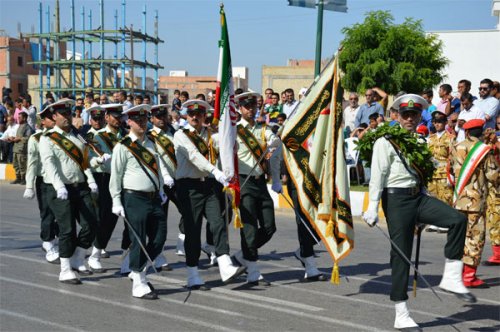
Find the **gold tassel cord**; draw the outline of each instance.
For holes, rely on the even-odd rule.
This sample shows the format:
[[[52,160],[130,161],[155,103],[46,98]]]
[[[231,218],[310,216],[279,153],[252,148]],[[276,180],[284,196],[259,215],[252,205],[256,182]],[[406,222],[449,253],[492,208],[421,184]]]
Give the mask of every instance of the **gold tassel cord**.
[[[231,196],[231,207],[233,212],[234,218],[234,227],[235,229],[239,229],[243,228],[243,226],[239,211],[239,208],[236,206],[235,193],[234,189],[228,187],[224,187],[223,191],[225,192],[229,192]]]
[[[335,224],[331,216],[327,224],[326,231],[325,233],[326,237],[333,237],[334,228]]]
[[[331,280],[330,280],[332,284],[339,285],[340,283],[340,276],[338,264],[336,261],[334,264],[333,270],[332,268]]]

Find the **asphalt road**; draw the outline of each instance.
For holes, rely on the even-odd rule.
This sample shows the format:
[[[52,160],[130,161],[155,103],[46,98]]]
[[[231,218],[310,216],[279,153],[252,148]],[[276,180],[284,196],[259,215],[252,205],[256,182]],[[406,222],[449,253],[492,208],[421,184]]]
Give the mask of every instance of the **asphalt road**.
[[[389,244],[380,232],[357,220],[355,224],[356,238],[354,251],[340,264],[341,284],[337,286],[327,282],[304,283],[302,266],[292,255],[298,246],[295,222],[289,211],[277,211],[277,232],[271,241],[261,249],[262,274],[273,283],[271,287],[247,287],[242,279],[228,285],[221,284],[217,267],[205,268],[208,261],[203,255],[201,275],[212,288],[209,292],[194,291],[190,293],[184,288],[187,274],[183,257],[177,256],[174,251],[179,214],[171,207],[167,238],[167,257],[174,271],[148,275],[160,295],[160,300],[148,302],[131,297],[131,284],[128,278],[119,276],[121,223],[116,229],[108,249],[112,254],[111,258],[101,260],[108,273],[82,277],[83,285],[71,286],[58,282],[59,267],[45,262],[39,235],[39,222],[36,201],[22,200],[23,186],[0,183],[0,331],[165,331],[358,331],[393,331],[394,307],[388,296],[390,287]],[[416,299],[410,294],[409,306],[413,317],[426,331],[500,331],[500,276],[498,268],[481,266],[478,274],[493,286],[489,289],[473,290],[479,302],[470,306],[437,289],[444,265],[443,248],[446,235],[423,232],[420,269],[440,297],[442,302],[420,281]],[[332,265],[330,258],[322,246],[317,246],[318,266],[326,273],[330,273]],[[233,252],[239,248],[239,234],[231,228],[230,241]],[[487,257],[491,252],[488,240],[483,256]]]

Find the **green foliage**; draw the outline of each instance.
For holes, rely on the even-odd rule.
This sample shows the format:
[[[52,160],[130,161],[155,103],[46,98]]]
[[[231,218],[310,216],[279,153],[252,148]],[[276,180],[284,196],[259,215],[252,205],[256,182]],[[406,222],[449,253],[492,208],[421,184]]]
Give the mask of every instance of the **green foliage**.
[[[402,90],[412,93],[421,93],[424,89],[431,88],[442,81],[441,71],[447,63],[447,59],[442,56],[442,42],[433,35],[426,36],[420,21],[416,21],[411,18],[406,18],[405,22],[399,25],[394,24],[394,17],[387,11],[372,11],[367,14],[363,23],[343,28],[345,38],[342,43],[342,50],[339,55],[339,65],[344,74],[341,82],[344,89],[361,93],[367,89],[375,86],[393,95]]]
[[[409,161],[409,165],[413,165],[421,170],[424,178],[423,183],[424,187],[432,179],[435,169],[434,163],[432,162],[433,156],[424,140],[420,140],[416,134],[413,134],[398,125],[394,126],[390,126],[387,122],[373,131],[366,132],[363,136],[357,143],[356,149],[360,151],[359,157],[367,163],[367,167],[370,167],[373,153],[373,147],[376,140],[382,137],[390,138],[392,140],[398,145],[403,156]]]

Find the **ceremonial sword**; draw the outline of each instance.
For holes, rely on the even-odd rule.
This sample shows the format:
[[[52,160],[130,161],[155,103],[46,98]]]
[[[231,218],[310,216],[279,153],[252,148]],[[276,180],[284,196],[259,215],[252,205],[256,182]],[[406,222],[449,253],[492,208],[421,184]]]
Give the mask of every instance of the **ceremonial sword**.
[[[422,279],[430,289],[437,298],[442,302],[442,300],[438,295],[433,288],[426,279],[418,270],[415,266],[406,256],[402,251],[395,243],[385,231],[377,224],[375,224],[375,227],[380,230],[380,231],[390,242],[393,248],[397,251],[401,258],[413,268],[415,272],[416,273],[421,276]]]
[[[424,227],[423,225],[421,226],[417,226],[417,241],[416,246],[415,263],[415,267],[417,270],[419,263],[420,248],[421,240],[421,235]],[[416,297],[417,289],[417,284],[418,274],[415,269],[413,281],[413,296]]]

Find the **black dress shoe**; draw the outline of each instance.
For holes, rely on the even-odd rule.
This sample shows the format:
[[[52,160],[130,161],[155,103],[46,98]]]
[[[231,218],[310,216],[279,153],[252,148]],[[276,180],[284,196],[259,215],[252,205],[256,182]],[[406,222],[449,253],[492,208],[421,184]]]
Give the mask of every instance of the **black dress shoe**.
[[[260,279],[260,280],[248,282],[249,285],[254,286],[267,286],[265,287],[271,286],[271,283],[265,279]]]
[[[103,268],[97,269],[95,269],[91,267],[89,267],[89,270],[94,273],[105,273],[107,270]]]
[[[86,276],[92,275],[94,273],[90,270],[85,270],[81,271],[77,269],[73,268],[73,271],[77,272],[81,275]]]
[[[200,285],[194,285],[190,287],[185,286],[190,290],[210,291],[208,290],[210,290],[210,287],[209,287],[204,284]]]
[[[476,303],[477,301],[476,297],[471,293],[458,293],[447,290],[440,287],[440,289],[446,292],[454,295],[461,300],[468,303]]]
[[[110,254],[107,252],[102,253],[101,251],[101,258],[110,258]]]
[[[229,283],[247,271],[247,267],[243,266],[239,266],[235,274],[231,277],[222,283],[227,284]]]
[[[483,264],[481,265],[488,266],[499,266],[500,264],[500,263],[496,262],[485,261],[481,263]]]
[[[146,294],[141,297],[139,297],[140,299],[151,300],[156,300],[158,299],[158,295],[153,291],[151,292]]]
[[[167,263],[167,265],[159,267],[156,267],[157,272],[167,271],[171,271],[174,269],[169,265]]]
[[[419,332],[423,331],[420,327],[416,326],[417,327],[411,327],[403,328],[399,329],[399,331],[410,332]]]
[[[61,284],[62,283],[73,285],[78,285],[83,283],[78,279],[70,279],[68,280],[60,280]]]
[[[150,288],[151,292],[155,292],[155,288],[153,286],[150,282],[147,282],[148,287]]]
[[[306,281],[310,282],[323,281],[327,281],[328,279],[328,277],[327,276],[323,274],[321,274],[314,276],[305,278]]]

